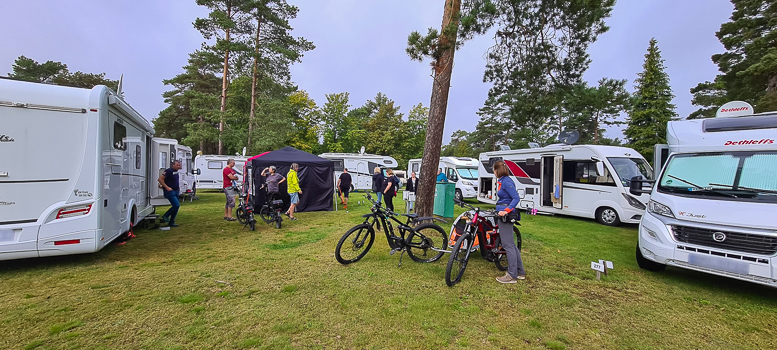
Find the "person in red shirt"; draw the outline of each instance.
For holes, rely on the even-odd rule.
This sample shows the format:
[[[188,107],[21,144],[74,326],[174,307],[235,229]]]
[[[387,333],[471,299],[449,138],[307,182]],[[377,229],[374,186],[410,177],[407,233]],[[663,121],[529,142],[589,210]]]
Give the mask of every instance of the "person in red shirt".
[[[228,221],[233,221],[237,220],[232,216],[232,210],[235,206],[235,196],[237,195],[236,191],[232,189],[233,185],[232,182],[238,180],[237,172],[233,169],[235,164],[235,160],[231,158],[227,160],[227,167],[224,168],[223,173],[223,189],[226,196],[226,203],[225,208],[224,219]]]

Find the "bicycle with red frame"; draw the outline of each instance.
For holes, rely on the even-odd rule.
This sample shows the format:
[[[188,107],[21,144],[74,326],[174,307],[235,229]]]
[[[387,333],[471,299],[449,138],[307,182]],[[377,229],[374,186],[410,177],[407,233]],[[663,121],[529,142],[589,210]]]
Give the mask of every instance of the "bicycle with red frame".
[[[501,238],[497,220],[502,220],[495,210],[483,210],[459,200],[454,199],[455,203],[470,210],[462,214],[452,227],[450,241],[457,242],[453,246],[446,269],[445,278],[446,284],[450,287],[460,282],[472,253],[479,249],[481,257],[488,261],[493,262],[500,271],[506,271],[508,267],[506,252],[501,245]],[[521,226],[517,221],[513,221],[513,232],[517,237],[517,248],[521,250],[521,233],[515,225]]]

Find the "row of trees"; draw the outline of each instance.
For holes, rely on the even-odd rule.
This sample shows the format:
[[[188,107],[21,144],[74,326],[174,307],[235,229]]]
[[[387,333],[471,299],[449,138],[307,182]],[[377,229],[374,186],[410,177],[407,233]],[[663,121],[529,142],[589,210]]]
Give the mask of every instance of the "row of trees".
[[[40,63],[24,56],[19,56],[14,62],[12,66],[12,73],[7,74],[10,78],[18,80],[67,86],[83,88],[91,88],[97,85],[105,85],[116,91],[118,87],[118,80],[105,79],[105,73],[94,74],[77,71],[75,72],[70,72],[66,64],[50,60],[43,63]]]

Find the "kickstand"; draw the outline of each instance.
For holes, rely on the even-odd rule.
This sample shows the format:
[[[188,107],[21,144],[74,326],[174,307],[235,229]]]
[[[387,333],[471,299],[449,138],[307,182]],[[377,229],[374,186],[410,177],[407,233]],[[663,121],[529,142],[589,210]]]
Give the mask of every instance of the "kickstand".
[[[402,261],[403,255],[404,257],[405,250],[404,248],[401,252],[399,262],[398,267],[401,267]]]

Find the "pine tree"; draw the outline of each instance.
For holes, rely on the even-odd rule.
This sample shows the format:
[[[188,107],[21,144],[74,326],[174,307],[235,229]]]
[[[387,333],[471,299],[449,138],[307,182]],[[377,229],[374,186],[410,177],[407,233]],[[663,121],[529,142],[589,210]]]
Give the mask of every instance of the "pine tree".
[[[653,38],[650,42],[643,67],[643,71],[635,81],[635,91],[633,95],[633,106],[629,113],[628,126],[624,132],[628,140],[630,146],[640,153],[647,159],[653,159],[654,144],[666,143],[667,122],[677,117],[675,110],[675,105],[671,103],[674,96],[670,88],[668,75],[665,71],[664,63],[657,45],[657,41]]]

